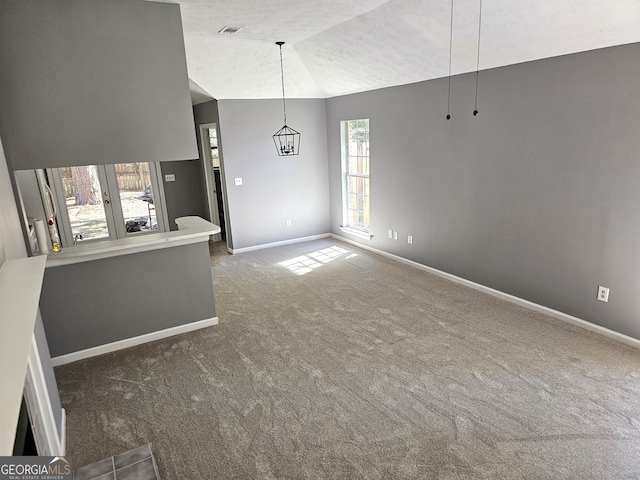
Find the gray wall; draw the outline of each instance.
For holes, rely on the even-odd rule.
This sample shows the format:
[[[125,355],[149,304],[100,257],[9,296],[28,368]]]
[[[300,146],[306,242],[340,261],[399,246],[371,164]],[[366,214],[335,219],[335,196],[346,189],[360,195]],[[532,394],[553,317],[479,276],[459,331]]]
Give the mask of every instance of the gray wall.
[[[42,317],[51,353],[54,357],[133,337],[215,317],[215,305],[207,241],[194,244],[179,246],[52,268],[48,268],[45,273],[41,305]]]
[[[367,245],[390,252],[578,317],[640,339],[640,214],[640,147],[638,99],[640,95],[640,44],[635,44],[500,68],[480,73],[478,116],[473,118],[475,75],[456,76],[452,82],[452,119],[446,122],[447,79],[328,99],[327,112],[331,199],[331,231],[341,236],[341,192],[339,120],[370,117],[371,149],[371,228],[375,238]],[[596,301],[598,284],[611,288],[609,303]],[[386,238],[389,227],[399,232],[399,241]],[[413,235],[414,245],[407,244],[407,234]]]
[[[203,195],[204,183],[202,168],[202,163],[198,160],[186,161],[161,162],[161,170],[162,174],[169,226],[171,230],[178,230],[174,219],[184,216],[196,215],[204,218],[208,218],[208,208]],[[164,174],[175,174],[175,181],[171,182],[164,181]]]
[[[3,137],[7,156],[15,170],[76,165],[195,159],[197,155],[179,5],[142,1],[101,0],[97,1],[71,0],[5,0],[0,3],[0,133]]]
[[[325,100],[292,99],[287,101],[287,115],[289,126],[301,132],[301,146],[299,156],[279,157],[271,137],[282,125],[282,102],[278,100],[218,100],[219,125],[222,147],[230,228],[233,233],[232,248],[237,249],[329,232],[329,196],[328,183]],[[234,177],[243,177],[243,186],[235,186]],[[292,227],[286,227],[286,219],[292,219]]]

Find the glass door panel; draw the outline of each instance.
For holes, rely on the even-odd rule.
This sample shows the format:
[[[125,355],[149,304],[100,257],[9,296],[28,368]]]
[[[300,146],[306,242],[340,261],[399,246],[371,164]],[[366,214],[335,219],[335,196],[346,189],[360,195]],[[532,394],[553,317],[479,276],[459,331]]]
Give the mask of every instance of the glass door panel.
[[[106,184],[102,170],[94,165],[84,166],[67,167],[59,169],[61,186],[68,216],[71,237],[74,243],[81,240],[109,239],[109,228],[105,206],[109,203],[108,195],[104,195],[100,184]]]
[[[154,191],[150,168],[150,164],[146,162],[119,164],[113,166],[116,187],[119,200],[120,212],[115,212],[119,221],[124,227],[124,233],[129,234],[154,231],[158,231],[158,223],[154,198]]]

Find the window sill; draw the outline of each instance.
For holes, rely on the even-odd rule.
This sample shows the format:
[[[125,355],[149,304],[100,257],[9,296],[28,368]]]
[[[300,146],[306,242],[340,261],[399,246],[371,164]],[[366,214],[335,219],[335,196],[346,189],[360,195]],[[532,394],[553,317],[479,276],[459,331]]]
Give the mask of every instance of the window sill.
[[[368,240],[371,240],[374,236],[366,232],[349,227],[344,226],[340,226],[340,229],[344,232],[351,235]]]

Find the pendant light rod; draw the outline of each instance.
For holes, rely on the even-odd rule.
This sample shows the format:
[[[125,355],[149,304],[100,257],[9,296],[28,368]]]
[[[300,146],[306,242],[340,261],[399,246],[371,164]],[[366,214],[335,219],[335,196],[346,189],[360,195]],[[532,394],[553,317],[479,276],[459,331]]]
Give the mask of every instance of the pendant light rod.
[[[286,114],[285,91],[284,78],[283,67],[282,46],[286,43],[282,41],[275,42],[277,43],[275,44],[279,46],[280,54],[281,77],[282,86],[283,106],[283,112],[284,124],[286,127],[287,123]]]
[[[454,0],[451,0],[450,25],[450,40],[449,63],[448,88],[447,114],[446,117],[447,121],[451,118],[450,111],[451,83],[451,78],[452,56],[452,40],[453,18],[453,14]]]
[[[478,115],[477,103],[478,99],[478,88],[479,66],[480,45],[481,37],[481,32],[482,10],[482,0],[480,0],[479,11],[478,33],[477,54],[476,82],[475,105],[473,115],[476,116]]]

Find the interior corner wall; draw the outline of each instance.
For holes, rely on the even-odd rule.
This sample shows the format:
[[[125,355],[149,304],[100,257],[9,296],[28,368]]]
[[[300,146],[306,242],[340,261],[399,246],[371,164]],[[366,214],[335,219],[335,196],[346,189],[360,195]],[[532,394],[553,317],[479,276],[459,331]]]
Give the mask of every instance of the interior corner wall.
[[[79,165],[184,160],[197,158],[180,8],[177,4],[142,1],[98,0],[88,2],[83,0],[8,0],[0,2],[0,132],[5,143],[5,152],[14,170]]]
[[[328,233],[330,228],[329,213],[329,191],[327,157],[326,116],[325,99],[290,99],[286,101],[288,125],[301,133],[300,153],[296,156],[278,156],[271,136],[282,127],[282,100],[218,100],[219,127],[230,227],[233,237],[232,249],[238,249]],[[242,185],[236,186],[234,178],[242,178]],[[293,225],[287,228],[287,219],[291,219]]]
[[[199,160],[183,161],[160,162],[165,199],[167,210],[167,217],[170,230],[178,230],[175,219],[184,216],[191,216],[193,215],[208,218],[208,210],[207,206],[203,201],[203,195],[207,193],[203,183],[202,163]],[[165,175],[172,174],[175,176],[175,181],[165,182]]]
[[[640,43],[526,63],[479,72],[478,116],[474,118],[475,73],[453,77],[451,84],[451,120],[447,121],[447,78],[329,99],[327,107],[332,233],[349,237],[342,233],[340,120],[370,118],[371,178],[371,231],[374,236],[368,245],[640,339],[640,160],[640,111],[637,100],[640,96]],[[611,288],[608,304],[595,300],[599,284]],[[399,231],[398,240],[388,239],[387,229]],[[407,243],[407,235],[413,235],[413,245]]]

